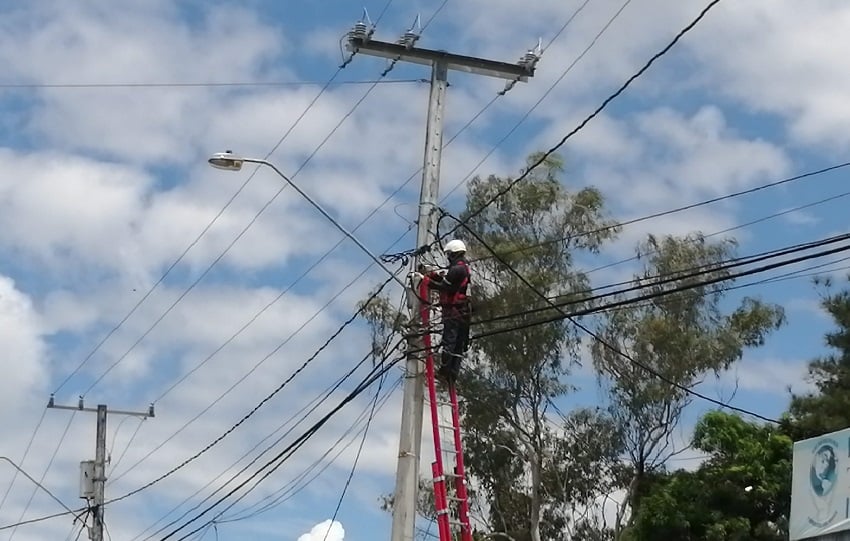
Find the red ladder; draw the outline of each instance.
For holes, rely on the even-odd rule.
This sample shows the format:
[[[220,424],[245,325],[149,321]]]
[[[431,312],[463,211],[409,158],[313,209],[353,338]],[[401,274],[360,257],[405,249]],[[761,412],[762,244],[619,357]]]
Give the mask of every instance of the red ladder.
[[[440,400],[435,379],[435,366],[431,335],[427,331],[431,318],[431,303],[421,302],[420,313],[423,327],[426,331],[423,337],[426,359],[426,379],[429,395],[435,453],[435,460],[432,465],[436,514],[440,541],[472,541],[472,533],[469,517],[469,509],[464,466],[457,393],[454,385],[448,385],[448,401]],[[426,301],[431,297],[428,285],[429,278],[425,276],[419,286],[419,298]],[[440,406],[448,406],[451,411],[451,425],[442,424],[440,418]],[[450,439],[453,450],[443,445],[443,429],[451,432],[445,439]],[[447,479],[453,479],[454,493],[449,495]],[[449,467],[449,473],[445,473],[447,462]],[[459,539],[453,534],[459,530]]]

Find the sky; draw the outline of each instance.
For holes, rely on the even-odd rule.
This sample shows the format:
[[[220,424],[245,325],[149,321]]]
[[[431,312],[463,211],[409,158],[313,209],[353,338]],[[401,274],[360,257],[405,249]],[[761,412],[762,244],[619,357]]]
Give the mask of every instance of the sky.
[[[382,77],[387,61],[359,53],[343,68],[339,41],[361,15],[363,5],[353,2],[141,0],[123,2],[44,0],[0,3],[0,328],[3,374],[0,385],[0,450],[72,509],[79,507],[79,462],[94,458],[95,415],[45,407],[52,393],[59,405],[107,405],[110,410],[143,411],[155,404],[154,419],[108,415],[108,499],[137,490],[193,456],[250,412],[319,349],[387,275],[347,240],[329,222],[268,168],[219,171],[206,165],[210,154],[227,150],[272,161],[375,254],[411,249],[424,137],[428,68],[400,63]],[[629,220],[843,163],[850,140],[850,83],[841,53],[849,47],[850,4],[838,0],[721,2],[670,51],[562,147],[567,188],[599,187],[612,217]],[[394,41],[420,13],[424,27],[419,46],[515,63],[540,38],[546,47],[533,78],[494,100],[505,81],[462,73],[450,73],[440,191],[446,209],[461,209],[464,181],[476,174],[517,174],[529,153],[551,147],[590,114],[702,10],[707,1],[615,0],[420,0],[412,2],[374,1],[366,3],[379,39]],[[393,489],[400,413],[399,369],[388,373],[352,479],[332,525],[377,390],[375,385],[341,410],[299,450],[239,501],[243,489],[170,539],[174,540],[217,516],[215,529],[203,528],[193,538],[315,541],[360,541],[388,537],[390,519],[378,500]],[[236,473],[282,435],[256,468],[283,449],[344,397],[372,366],[367,361],[338,390],[327,390],[369,352],[370,333],[360,320],[348,326],[285,386],[218,443],[165,479],[107,508],[106,522],[112,540],[162,539],[181,515],[187,521],[254,471]],[[732,228],[742,256],[843,233],[847,170],[841,169],[627,226],[600,254],[578,260],[587,270],[627,258],[646,234],[717,233]],[[788,323],[760,348],[748,351],[729,373],[700,385],[701,392],[767,416],[779,416],[788,404],[788,386],[805,392],[805,361],[825,353],[823,335],[830,327],[809,276],[796,277],[730,293],[730,303],[747,294],[785,306]],[[63,507],[21,475],[0,461],[0,526],[63,511]],[[80,529],[66,516],[0,531],[0,540],[74,539]],[[601,399],[591,373],[579,371],[565,407],[593,404]],[[823,262],[819,271],[843,279],[846,264],[840,254],[772,272],[774,276]],[[636,270],[632,262],[589,273],[595,286],[620,281]],[[708,406],[697,403],[688,412],[684,432]],[[331,396],[297,426],[303,412],[328,391]],[[391,284],[386,290],[395,303],[402,293]],[[423,467],[432,452],[425,438]]]

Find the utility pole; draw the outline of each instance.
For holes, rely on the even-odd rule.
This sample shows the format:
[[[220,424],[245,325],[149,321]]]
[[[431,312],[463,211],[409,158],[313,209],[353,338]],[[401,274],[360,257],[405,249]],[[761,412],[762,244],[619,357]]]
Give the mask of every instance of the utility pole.
[[[96,413],[96,440],[95,461],[81,461],[80,468],[81,478],[80,497],[88,500],[92,510],[93,524],[89,532],[90,541],[104,541],[104,513],[106,470],[106,438],[107,414],[133,416],[145,419],[155,417],[155,413],[153,403],[146,412],[139,412],[116,410],[108,410],[107,405],[99,405],[95,408],[86,408],[82,396],[76,406],[68,406],[56,405],[52,394],[47,405],[48,408],[90,412]]]
[[[443,145],[443,123],[449,70],[461,71],[509,80],[507,89],[518,81],[526,81],[533,76],[539,52],[529,51],[518,63],[514,64],[414,47],[421,32],[411,28],[394,43],[372,40],[372,33],[366,21],[360,20],[349,33],[347,47],[350,52],[387,58],[394,62],[403,61],[431,66],[431,76],[422,178],[418,214],[416,246],[420,248],[432,244],[436,238],[437,214],[441,153]],[[391,541],[414,541],[424,403],[424,382],[423,342],[420,333],[413,332],[408,344],[397,471],[392,511],[393,516]],[[420,300],[410,287],[407,294],[412,330],[421,328]],[[414,256],[413,269],[418,270],[422,267],[422,253]]]

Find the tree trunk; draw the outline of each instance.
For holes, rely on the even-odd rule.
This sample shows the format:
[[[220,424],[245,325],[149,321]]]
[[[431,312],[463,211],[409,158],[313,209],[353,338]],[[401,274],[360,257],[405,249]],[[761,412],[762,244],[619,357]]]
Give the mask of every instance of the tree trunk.
[[[540,488],[542,480],[540,458],[539,453],[529,444],[528,449],[531,471],[531,486],[529,522],[529,528],[531,541],[541,541],[540,531],[541,513],[542,502],[541,501]]]

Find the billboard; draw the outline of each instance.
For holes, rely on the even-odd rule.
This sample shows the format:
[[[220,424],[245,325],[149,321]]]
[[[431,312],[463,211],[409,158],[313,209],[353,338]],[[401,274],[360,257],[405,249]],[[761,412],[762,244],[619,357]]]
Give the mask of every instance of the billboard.
[[[792,497],[789,525],[790,541],[814,538],[850,529],[850,428],[837,432],[794,443],[793,452]]]

